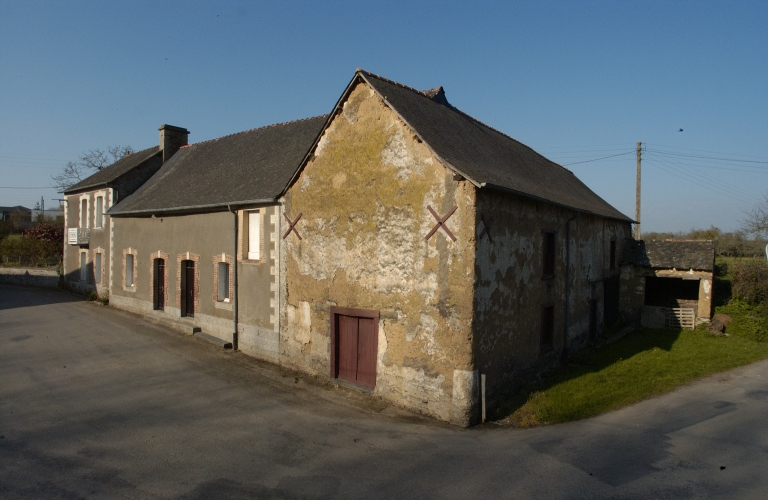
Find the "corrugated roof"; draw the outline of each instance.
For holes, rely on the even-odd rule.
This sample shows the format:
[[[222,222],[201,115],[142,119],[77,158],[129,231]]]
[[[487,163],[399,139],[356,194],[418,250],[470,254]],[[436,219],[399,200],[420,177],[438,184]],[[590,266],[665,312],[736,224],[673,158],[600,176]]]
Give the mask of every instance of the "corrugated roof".
[[[623,260],[626,263],[645,268],[686,270],[713,271],[715,252],[714,242],[706,240],[656,240],[644,241],[628,240],[625,249]]]
[[[632,221],[594,193],[570,171],[542,156],[529,147],[473,118],[449,104],[441,87],[422,92],[362,70],[358,70],[357,74],[380,94],[390,106],[447,165],[480,187],[497,188],[586,212],[630,222]],[[351,84],[348,91],[355,85]]]
[[[122,175],[137,167],[157,154],[160,154],[159,146],[155,146],[150,148],[131,154],[106,167],[87,178],[70,187],[64,191],[64,194],[68,194],[97,187],[103,186],[113,181]]]
[[[182,148],[148,181],[137,191],[108,211],[112,216],[190,212],[255,202],[263,202],[277,198],[293,175],[316,139],[326,121],[327,115],[273,125],[234,134]]]

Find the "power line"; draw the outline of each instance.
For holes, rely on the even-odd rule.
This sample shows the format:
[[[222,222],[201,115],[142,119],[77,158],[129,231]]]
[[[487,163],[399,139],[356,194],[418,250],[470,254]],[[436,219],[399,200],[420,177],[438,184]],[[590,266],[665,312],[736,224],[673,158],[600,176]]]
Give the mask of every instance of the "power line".
[[[586,163],[604,160],[607,159],[616,157],[635,153],[635,151],[627,151],[629,152],[625,152],[613,155],[587,160],[571,163],[561,165],[563,166],[568,166]]]
[[[53,186],[37,187],[16,187],[0,186],[0,189],[18,189],[22,190],[43,189],[55,189],[57,188]]]
[[[696,155],[680,153],[669,152],[658,150],[651,149],[650,151],[657,153],[662,154],[681,157],[692,158],[706,159],[720,161],[730,162],[749,163],[764,164],[768,164],[768,161],[748,160],[729,158],[714,157],[701,155]]]
[[[739,172],[760,174],[764,174],[768,173],[768,169],[759,167],[753,167],[737,168],[722,166],[719,166],[723,164],[709,165],[697,162],[693,163],[680,160],[676,160],[676,162],[682,165],[687,165],[692,167],[719,170],[734,171]],[[660,158],[664,158],[664,155],[660,155],[652,150],[647,153],[650,156]]]

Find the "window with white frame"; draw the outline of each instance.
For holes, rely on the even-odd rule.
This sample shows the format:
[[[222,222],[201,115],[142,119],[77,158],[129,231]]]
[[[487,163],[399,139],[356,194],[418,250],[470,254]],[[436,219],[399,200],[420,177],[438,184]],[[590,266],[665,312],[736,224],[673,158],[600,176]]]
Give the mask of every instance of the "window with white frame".
[[[246,211],[248,222],[248,241],[247,258],[250,260],[260,260],[260,251],[261,241],[260,236],[261,222],[259,210]]]
[[[88,200],[84,198],[81,200],[80,221],[80,228],[88,228]]]
[[[104,197],[101,196],[96,197],[95,216],[95,228],[102,228],[103,226]]]
[[[218,262],[218,296],[217,300],[220,302],[230,302],[230,295],[229,290],[230,286],[229,279],[229,264],[225,262]]]
[[[129,253],[125,257],[125,286],[129,287],[134,285],[134,255]]]
[[[80,255],[80,281],[85,282],[87,279],[87,256],[86,252],[81,252]]]
[[[94,282],[98,284],[102,283],[102,252],[97,252],[94,256]]]

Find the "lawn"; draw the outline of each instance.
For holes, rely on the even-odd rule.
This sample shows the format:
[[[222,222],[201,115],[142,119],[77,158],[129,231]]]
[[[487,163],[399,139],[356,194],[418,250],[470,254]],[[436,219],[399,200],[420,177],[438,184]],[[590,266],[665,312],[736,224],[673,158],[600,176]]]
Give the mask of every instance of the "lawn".
[[[557,423],[590,417],[666,392],[698,378],[768,358],[768,309],[761,306],[751,306],[739,301],[721,300],[717,301],[716,312],[728,314],[734,320],[727,328],[728,337],[713,336],[704,330],[641,330],[632,333],[615,343],[598,350],[586,349],[573,358],[567,366],[560,367],[499,408],[493,418],[500,420],[507,418],[514,426],[525,427]],[[728,275],[717,279],[716,290],[731,291]]]

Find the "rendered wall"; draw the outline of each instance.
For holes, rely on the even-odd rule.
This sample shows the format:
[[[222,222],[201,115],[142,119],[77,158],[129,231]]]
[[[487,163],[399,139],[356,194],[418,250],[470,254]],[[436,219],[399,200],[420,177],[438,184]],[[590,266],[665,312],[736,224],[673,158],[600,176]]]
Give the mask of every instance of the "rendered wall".
[[[284,198],[284,211],[294,220],[300,213],[304,214],[296,226],[302,240],[291,234],[283,241],[284,295],[280,355],[283,364],[328,378],[330,371],[330,306],[340,306],[380,311],[377,370],[375,393],[405,407],[466,426],[477,413],[477,378],[472,359],[472,278],[474,266],[475,189],[468,181],[454,179],[454,174],[447,170],[365,83],[357,86],[324,135],[313,157]],[[458,239],[452,242],[441,229],[426,242],[425,236],[436,223],[426,206],[430,205],[441,217],[455,205],[459,207],[446,224]]]
[[[96,228],[96,199],[99,195],[104,198],[104,213],[112,204],[113,191],[110,187],[77,194],[65,196],[65,224],[63,266],[64,279],[69,287],[77,289],[83,292],[96,291],[102,295],[108,295],[110,279],[110,262],[111,217],[102,215],[102,224],[101,228]],[[87,200],[88,211],[87,216],[88,223],[86,227],[90,229],[89,244],[81,246],[68,244],[67,228],[81,228],[81,203],[83,199]],[[100,283],[95,282],[96,273],[94,268],[95,256],[97,252],[102,254],[102,279]],[[80,252],[85,252],[87,256],[86,281],[81,281],[80,264]]]
[[[110,305],[146,315],[155,315],[188,322],[217,337],[231,341],[233,336],[233,302],[218,301],[216,290],[217,263],[222,261],[222,253],[227,262],[232,262],[233,252],[234,221],[232,212],[215,213],[153,218],[114,218],[114,277]],[[276,298],[277,283],[274,246],[277,228],[274,223],[274,207],[260,208],[264,213],[263,247],[262,258],[257,261],[238,261],[238,315],[239,349],[250,355],[277,362],[278,336],[272,305]],[[193,318],[181,318],[179,264],[181,260],[195,260],[198,279],[195,314]],[[153,311],[152,261],[158,254],[162,257],[167,254],[167,299],[163,311]],[[123,254],[128,250],[135,252],[136,286],[131,288],[123,286],[125,264]],[[242,237],[242,222],[238,230]],[[238,219],[243,220],[241,210]],[[239,254],[243,243],[239,242]]]

